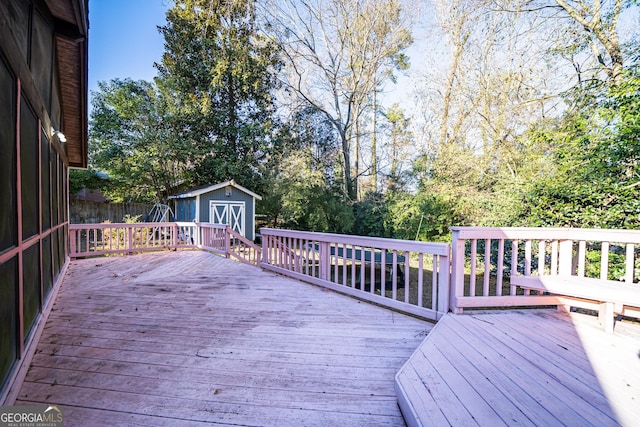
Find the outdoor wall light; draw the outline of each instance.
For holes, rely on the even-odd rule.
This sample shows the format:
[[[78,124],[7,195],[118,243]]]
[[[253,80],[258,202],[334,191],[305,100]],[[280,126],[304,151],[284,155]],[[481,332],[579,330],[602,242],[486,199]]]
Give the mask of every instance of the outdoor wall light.
[[[51,135],[56,137],[60,143],[64,143],[67,141],[66,137],[61,131],[57,130],[55,130],[52,126],[51,128],[51,133],[53,134]]]

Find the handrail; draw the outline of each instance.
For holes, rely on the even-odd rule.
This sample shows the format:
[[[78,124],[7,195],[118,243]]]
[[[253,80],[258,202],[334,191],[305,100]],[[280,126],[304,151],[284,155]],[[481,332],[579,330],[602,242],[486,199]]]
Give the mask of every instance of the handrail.
[[[229,247],[229,254],[241,262],[256,266],[260,266],[262,255],[262,248],[252,242],[233,230],[227,225],[226,230],[230,238]]]
[[[263,246],[262,257],[262,268],[348,294],[392,308],[436,320],[448,311],[449,285],[449,244],[432,243],[358,236],[261,228]]]

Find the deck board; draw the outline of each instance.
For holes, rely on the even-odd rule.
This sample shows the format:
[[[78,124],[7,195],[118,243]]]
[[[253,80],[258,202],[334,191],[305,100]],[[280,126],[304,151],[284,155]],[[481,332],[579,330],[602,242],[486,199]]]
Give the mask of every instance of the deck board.
[[[468,412],[479,425],[552,425],[635,426],[640,415],[640,325],[622,322],[617,323],[615,334],[606,334],[599,325],[596,317],[573,313],[569,314],[547,310],[499,311],[460,315],[447,314],[438,324],[399,372],[396,386],[409,425],[443,425],[432,421],[432,414],[436,408],[446,416],[448,425],[458,425],[460,420],[451,418],[452,414]],[[450,390],[455,390],[455,400]]]
[[[74,261],[68,271],[15,404],[49,403],[63,406],[66,425],[104,425],[109,424],[150,425],[368,425],[404,425],[394,389],[394,375],[432,328],[433,324],[200,251],[182,251]]]

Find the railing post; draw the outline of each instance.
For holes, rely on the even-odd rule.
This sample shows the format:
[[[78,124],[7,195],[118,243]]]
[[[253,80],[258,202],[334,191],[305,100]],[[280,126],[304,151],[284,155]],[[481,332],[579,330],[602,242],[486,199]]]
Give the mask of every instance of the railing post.
[[[69,243],[70,247],[70,257],[73,258],[76,253],[76,248],[77,230],[69,228],[69,235],[68,237],[70,241]]]
[[[225,242],[225,256],[226,258],[230,258],[230,246],[231,248],[230,239],[230,227],[227,223],[224,230]]]
[[[171,242],[172,248],[177,250],[179,243],[179,228],[177,224],[178,223],[173,223],[171,227]]]
[[[449,311],[450,305],[450,279],[451,273],[450,269],[451,267],[449,257],[440,255],[438,258],[438,295],[437,308],[438,316],[444,315]],[[449,247],[446,252],[450,253]],[[437,268],[434,264],[433,269]]]
[[[452,231],[451,262],[451,270],[450,299],[449,305],[451,310],[457,314],[462,314],[462,308],[457,307],[457,297],[464,297],[464,274],[465,240],[460,237],[460,233],[457,229]]]
[[[132,226],[128,226],[127,229],[128,242],[127,249],[129,250],[129,254],[132,254],[133,252],[133,228]]]
[[[262,229],[260,230],[261,242],[262,250],[261,257],[261,261],[263,264],[267,264],[268,260],[267,255],[269,248],[268,246],[269,236],[264,234],[264,230]]]
[[[320,255],[319,253],[320,258],[319,263],[320,263],[319,268],[319,278],[323,280],[329,280],[330,276],[330,269],[331,265],[330,258],[330,242],[320,242]]]

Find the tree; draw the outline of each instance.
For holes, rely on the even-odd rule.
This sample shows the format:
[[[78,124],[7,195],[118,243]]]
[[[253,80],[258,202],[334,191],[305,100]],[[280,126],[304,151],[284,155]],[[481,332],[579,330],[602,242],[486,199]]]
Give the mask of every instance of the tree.
[[[385,182],[387,191],[392,193],[400,190],[405,187],[404,176],[406,172],[403,168],[408,157],[408,149],[413,146],[413,140],[409,128],[409,120],[401,108],[398,103],[394,103],[385,113],[385,117],[388,122],[389,132],[387,148],[389,163],[389,167]]]
[[[109,179],[101,174],[90,166],[88,169],[69,169],[69,194],[73,196],[85,189],[94,190],[101,190],[103,194],[108,191],[109,185]]]
[[[273,166],[266,171],[266,180],[268,184],[267,196],[263,200],[263,212],[267,215],[272,226],[326,232],[349,232],[353,223],[353,215],[350,207],[342,202],[342,171],[336,167],[336,158],[340,156],[339,144],[335,130],[324,114],[309,107],[296,112],[290,125],[286,150],[274,153]]]
[[[549,127],[533,135],[536,139],[546,139],[552,143],[550,153],[556,167],[524,188],[522,210],[519,221],[528,225],[590,227],[635,229],[640,227],[640,220],[637,214],[640,210],[640,110],[640,76],[636,71],[624,72],[616,86],[594,84],[587,93],[577,92],[578,107],[570,110],[555,127]]]
[[[275,124],[273,93],[277,86],[276,74],[280,65],[277,47],[272,39],[259,30],[256,22],[254,1],[236,0],[177,0],[167,14],[167,24],[159,29],[165,39],[165,52],[161,63],[157,64],[160,86],[174,101],[174,126],[180,137],[192,147],[193,181],[197,183],[215,182],[234,177],[245,185],[257,185],[259,164],[265,157],[272,143]]]
[[[548,19],[558,21],[560,26],[565,28],[570,27],[574,33],[582,31],[583,43],[573,44],[572,48],[579,47],[583,50],[590,50],[593,58],[599,69],[604,71],[608,80],[614,84],[620,84],[622,77],[622,72],[625,66],[624,52],[620,40],[618,23],[623,10],[633,5],[636,1],[622,0],[597,0],[590,2],[582,0],[517,0],[513,6],[511,1],[499,1],[495,1],[499,10],[509,10],[521,13],[531,13],[542,16]]]
[[[486,1],[457,0],[453,2],[433,1],[439,32],[433,34],[445,39],[447,48],[440,64],[429,69],[421,99],[421,110],[425,112],[425,120],[429,125],[423,138],[427,149],[414,165],[420,190],[440,197],[465,225],[480,225],[486,216],[486,207],[492,205],[492,199],[502,196],[494,192],[500,171],[517,145],[516,136],[545,114],[549,114],[550,105],[558,88],[549,85],[551,73],[544,58],[545,47],[535,45],[535,23],[523,16],[506,12],[491,12]]]
[[[357,181],[358,171],[352,172],[352,150],[355,139],[354,125],[363,112],[368,95],[381,83],[383,71],[406,64],[406,57],[401,53],[412,41],[403,17],[401,5],[395,0],[376,1],[348,0],[316,0],[304,1],[288,0],[281,2],[269,2],[267,11],[269,24],[274,28],[286,57],[288,68],[285,82],[290,92],[296,95],[299,101],[323,113],[336,130],[341,142],[342,166],[344,177],[344,193],[347,198],[353,200],[357,199]]]
[[[106,194],[113,200],[129,200],[156,201],[166,199],[172,188],[183,179],[188,167],[188,157],[184,155],[185,148],[181,139],[176,137],[166,120],[169,108],[165,98],[151,82],[115,79],[109,82],[99,82],[99,92],[92,94],[92,112],[89,131],[90,145],[90,164],[97,169],[108,173],[110,184]]]

